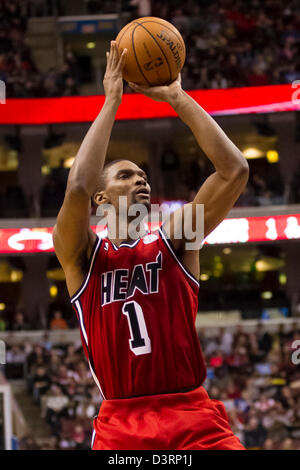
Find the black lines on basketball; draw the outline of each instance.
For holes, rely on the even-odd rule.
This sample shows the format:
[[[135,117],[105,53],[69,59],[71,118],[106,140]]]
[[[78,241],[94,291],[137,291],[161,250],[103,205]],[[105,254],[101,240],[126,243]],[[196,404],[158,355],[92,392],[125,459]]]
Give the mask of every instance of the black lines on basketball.
[[[168,59],[164,52],[159,43],[150,31],[142,24],[140,24],[140,28],[141,26],[152,38],[158,46],[164,56],[166,63],[168,67],[170,77],[169,80],[170,82],[172,79],[172,74],[171,69],[169,64]]]
[[[133,29],[132,34],[132,45],[135,57],[136,62],[139,69],[142,75],[149,86],[151,86],[151,84],[148,80],[144,73],[143,72],[142,68],[139,62],[136,52],[134,41],[134,34],[136,29],[138,28],[139,24]]]
[[[185,48],[185,46],[181,37],[172,29],[168,26],[164,24],[159,22],[160,21],[148,20],[147,20],[142,23],[138,23],[141,25],[145,24],[146,23],[152,23],[157,24],[164,28],[168,29],[172,34],[176,35],[176,36],[180,42],[183,48]]]
[[[130,23],[126,26],[128,27],[125,27],[121,35],[118,39],[118,44],[120,43],[122,39],[125,34],[130,28],[132,23]]]

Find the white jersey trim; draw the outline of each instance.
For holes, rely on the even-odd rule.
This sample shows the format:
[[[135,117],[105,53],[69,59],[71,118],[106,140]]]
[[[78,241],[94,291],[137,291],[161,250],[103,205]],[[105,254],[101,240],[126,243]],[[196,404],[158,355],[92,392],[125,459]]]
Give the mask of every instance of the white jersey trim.
[[[94,428],[93,431],[91,443],[91,448],[93,451],[94,440],[95,442],[96,432]]]
[[[82,285],[79,289],[70,299],[71,303],[75,302],[81,295],[85,289],[89,281],[90,276],[94,265],[96,255],[98,251],[102,241],[101,237],[100,239],[96,234],[97,238],[94,245],[91,257],[90,266],[88,273]]]
[[[133,248],[140,242],[141,238],[138,239],[134,242],[132,244],[126,243],[121,243],[119,246],[119,247],[112,242],[111,242],[113,247],[115,251],[117,251],[121,248],[124,247]]]
[[[159,232],[163,240],[171,253],[178,264],[181,268],[184,273],[185,273],[187,277],[193,281],[198,288],[200,285],[196,278],[184,267],[177,257],[174,251],[162,228],[160,227],[158,228]]]

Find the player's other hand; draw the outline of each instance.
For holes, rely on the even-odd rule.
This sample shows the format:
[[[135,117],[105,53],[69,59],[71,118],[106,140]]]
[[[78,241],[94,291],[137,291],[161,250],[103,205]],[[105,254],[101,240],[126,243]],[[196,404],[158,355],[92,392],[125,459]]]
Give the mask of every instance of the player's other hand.
[[[142,86],[132,82],[127,83],[133,90],[157,101],[169,102],[170,103],[180,95],[182,91],[181,84],[181,76],[180,73],[176,80],[171,83],[170,85],[166,86],[151,86],[153,87]]]
[[[106,53],[107,60],[107,64],[103,82],[106,99],[112,101],[118,105],[122,102],[123,88],[123,80],[122,73],[126,59],[127,49],[123,50],[122,54],[119,53],[116,41],[111,41],[110,51]]]

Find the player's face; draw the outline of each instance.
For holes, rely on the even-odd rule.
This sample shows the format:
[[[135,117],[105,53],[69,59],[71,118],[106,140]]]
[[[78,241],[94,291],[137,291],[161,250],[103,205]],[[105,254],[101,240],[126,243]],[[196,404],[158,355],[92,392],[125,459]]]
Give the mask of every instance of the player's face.
[[[106,180],[107,182],[105,192],[108,198],[117,209],[119,205],[119,196],[127,196],[128,207],[133,204],[144,204],[149,211],[150,207],[150,200],[151,188],[147,181],[147,176],[145,172],[135,164],[129,161],[123,161],[117,163],[111,167],[108,168],[108,172]]]

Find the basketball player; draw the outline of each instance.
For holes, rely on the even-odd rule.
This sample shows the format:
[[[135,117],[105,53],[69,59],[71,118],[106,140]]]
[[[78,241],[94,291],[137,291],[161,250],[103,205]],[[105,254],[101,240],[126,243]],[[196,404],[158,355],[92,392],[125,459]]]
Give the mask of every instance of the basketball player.
[[[70,171],[65,197],[54,231],[54,242],[56,253],[65,272],[68,290],[80,324],[83,347],[94,378],[104,399],[98,416],[94,420],[93,449],[119,450],[124,449],[177,450],[200,449],[244,449],[230,428],[224,405],[219,401],[210,399],[202,385],[206,376],[205,365],[195,328],[195,321],[197,312],[200,268],[199,263],[199,250],[185,250],[185,239],[175,239],[175,217],[170,220],[167,227],[143,234],[139,239],[99,237],[90,229],[90,206],[92,197],[98,206],[105,203],[113,204],[118,214],[119,196],[126,196],[128,204],[141,203],[150,209],[150,187],[145,173],[135,164],[127,160],[116,161],[104,167],[106,153],[116,113],[121,102],[123,92],[122,71],[127,50],[119,56],[116,43],[112,42],[107,58],[107,66],[104,80],[105,102],[98,116],[86,134]],[[155,100],[168,102],[192,131],[200,146],[214,165],[215,171],[204,183],[190,205],[204,204],[204,233],[205,237],[223,220],[245,187],[248,177],[248,165],[240,152],[210,116],[182,90],[179,79],[168,86],[146,88],[131,84],[134,90],[141,92]],[[191,224],[195,211],[190,211]]]

